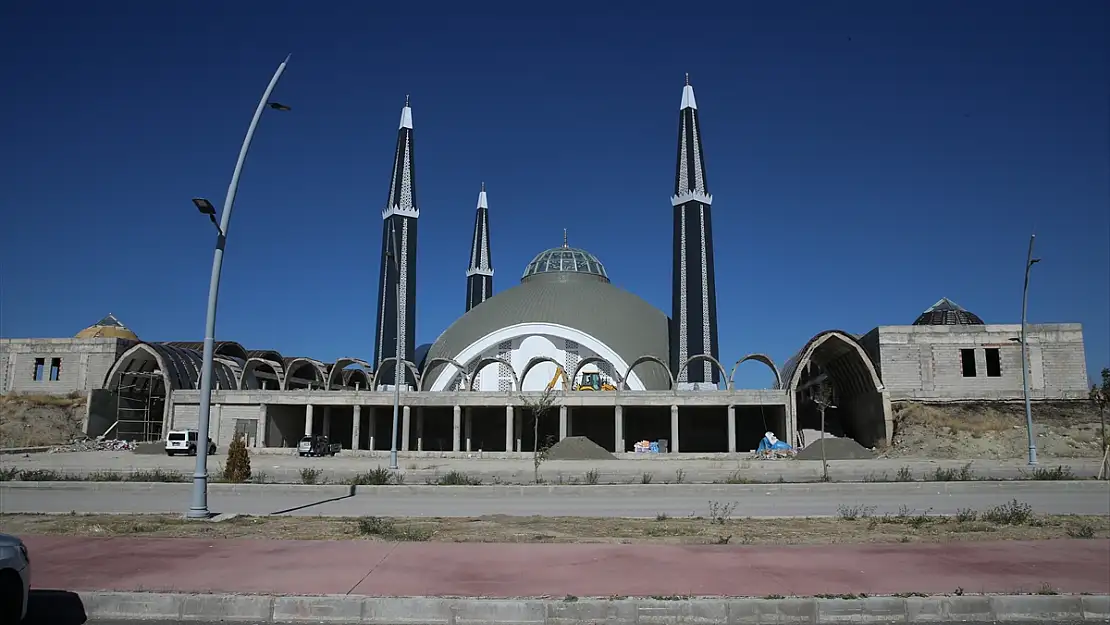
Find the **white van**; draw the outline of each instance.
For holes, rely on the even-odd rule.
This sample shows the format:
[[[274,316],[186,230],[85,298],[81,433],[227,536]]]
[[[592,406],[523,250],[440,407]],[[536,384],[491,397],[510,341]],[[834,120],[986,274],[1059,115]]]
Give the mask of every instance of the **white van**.
[[[168,456],[172,456],[178,453],[184,453],[188,455],[196,455],[197,449],[198,431],[194,430],[177,430],[168,432],[166,440],[165,451]],[[208,452],[211,456],[216,453],[216,445],[209,437],[208,442]]]

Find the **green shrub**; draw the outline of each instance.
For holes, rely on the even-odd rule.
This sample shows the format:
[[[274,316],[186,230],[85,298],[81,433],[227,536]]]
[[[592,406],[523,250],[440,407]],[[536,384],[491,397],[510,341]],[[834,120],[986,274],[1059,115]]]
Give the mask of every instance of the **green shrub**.
[[[228,482],[239,483],[248,482],[251,478],[251,466],[249,452],[243,437],[237,434],[229,445],[227,458],[224,470],[224,477]]]

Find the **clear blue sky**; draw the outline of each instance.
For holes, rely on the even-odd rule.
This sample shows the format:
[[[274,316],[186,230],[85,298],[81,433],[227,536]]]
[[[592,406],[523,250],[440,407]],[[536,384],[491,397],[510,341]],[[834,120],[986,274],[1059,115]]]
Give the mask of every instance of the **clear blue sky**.
[[[947,296],[991,322],[1018,323],[1028,234],[1038,234],[1030,321],[1084,323],[1090,374],[1110,364],[1110,143],[1108,98],[1110,6],[1104,1],[842,2],[642,3],[559,5],[566,13],[527,14],[522,5],[406,3],[407,15],[378,2],[5,2],[0,10],[0,97],[3,336],[67,337],[111,311],[146,340],[201,340],[214,232],[189,202],[197,194],[221,202],[246,125],[266,82],[287,52],[294,56],[274,98],[294,107],[291,113],[268,113],[253,146],[231,226],[217,338],[326,360],[372,353],[381,222],[402,102],[413,95],[420,230],[418,340],[432,342],[463,310],[467,251],[480,181],[489,189],[496,291],[512,287],[532,255],[561,242],[562,232],[604,261],[614,282],[670,313],[671,207],[683,72],[690,72],[701,112],[714,214],[721,354],[728,364],[747,352],[767,352],[781,364],[817,332],[833,327],[861,334],[880,324],[907,324],[938,298]],[[744,383],[765,385],[771,378],[755,362],[741,368]]]

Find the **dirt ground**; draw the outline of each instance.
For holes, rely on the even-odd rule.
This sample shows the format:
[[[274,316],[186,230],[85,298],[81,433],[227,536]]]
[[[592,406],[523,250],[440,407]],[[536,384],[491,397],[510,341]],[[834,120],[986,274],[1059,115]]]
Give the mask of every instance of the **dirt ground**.
[[[992,540],[1025,540],[1067,538],[1110,539],[1110,519],[1105,517],[1041,516],[1018,519],[959,518],[935,516],[912,511],[881,517],[872,517],[862,510],[855,518],[787,519],[733,519],[728,508],[718,508],[708,517],[657,518],[653,519],[490,516],[474,518],[421,518],[415,519],[294,517],[237,517],[218,522],[199,522],[168,515],[0,515],[0,532],[22,535],[52,535],[345,540],[356,539],[403,541],[528,543],[734,544],[800,544],[942,542]]]
[[[82,429],[84,420],[86,399],[84,394],[74,394],[62,396],[15,394],[0,395],[0,447],[20,447],[43,446],[68,443],[74,439],[84,437]]]
[[[892,445],[881,454],[886,457],[949,459],[1002,459],[1023,457],[1028,447],[1023,403],[928,405],[913,403],[894,404],[895,427]],[[1097,408],[1090,402],[1033,403],[1032,414],[1039,456],[1050,458],[1100,458],[1104,452],[1104,444],[1100,442],[1100,420]]]

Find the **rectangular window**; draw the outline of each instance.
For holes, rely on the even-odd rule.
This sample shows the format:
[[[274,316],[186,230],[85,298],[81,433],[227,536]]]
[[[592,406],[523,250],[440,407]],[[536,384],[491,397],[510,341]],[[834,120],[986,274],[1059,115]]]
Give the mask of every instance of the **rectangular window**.
[[[975,353],[975,349],[961,349],[960,351],[962,372],[962,377],[976,377]]]
[[[986,372],[988,377],[1001,377],[1001,367],[1000,352],[999,348],[986,348],[985,350]]]
[[[37,358],[34,360],[33,375],[33,381],[43,381],[44,376],[45,360],[44,358]]]
[[[61,358],[52,358],[50,362],[49,377],[49,381],[60,381]]]

